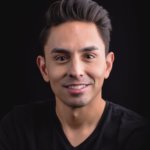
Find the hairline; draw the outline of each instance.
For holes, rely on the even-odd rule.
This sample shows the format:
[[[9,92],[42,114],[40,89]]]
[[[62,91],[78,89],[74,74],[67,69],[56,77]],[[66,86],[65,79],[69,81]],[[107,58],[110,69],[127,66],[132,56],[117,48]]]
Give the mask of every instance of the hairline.
[[[68,20],[60,23],[56,25],[52,25],[49,27],[47,27],[46,31],[47,29],[47,36],[45,37],[47,37],[43,46],[44,46],[43,49],[45,46],[51,33],[52,28],[54,28],[62,25],[66,23],[77,22],[81,22],[85,23],[89,24],[87,23],[95,25],[97,31],[99,36],[103,42],[105,47],[105,51],[107,55],[108,51],[106,49],[106,45],[104,40],[101,34],[101,32],[99,28],[98,27],[95,22],[84,20],[77,20],[73,19],[75,20]]]

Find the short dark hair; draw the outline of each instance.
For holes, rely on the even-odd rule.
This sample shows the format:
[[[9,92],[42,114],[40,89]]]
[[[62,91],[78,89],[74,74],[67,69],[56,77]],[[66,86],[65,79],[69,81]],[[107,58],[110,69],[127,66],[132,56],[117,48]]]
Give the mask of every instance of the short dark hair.
[[[104,42],[106,49],[105,47],[106,54],[109,50],[110,36],[110,32],[112,29],[111,23],[110,19],[108,15],[108,11],[101,6],[96,2],[91,0],[59,0],[52,3],[51,4],[46,13],[46,24],[42,31],[41,32],[40,37],[41,47],[43,52],[44,46],[46,44],[50,29],[51,29],[51,27],[59,25],[66,22],[73,21],[77,21],[90,22],[94,23],[97,27],[98,31],[100,34]]]

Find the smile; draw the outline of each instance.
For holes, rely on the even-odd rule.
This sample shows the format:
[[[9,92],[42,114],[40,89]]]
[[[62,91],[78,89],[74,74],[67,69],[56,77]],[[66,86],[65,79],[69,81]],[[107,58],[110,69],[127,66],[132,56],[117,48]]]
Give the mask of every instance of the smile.
[[[88,84],[69,84],[71,85],[64,86],[67,90],[69,93],[75,95],[73,94],[77,95],[75,94],[79,95],[77,94],[82,94],[86,91],[88,86],[90,85]]]
[[[86,87],[88,85],[82,84],[80,85],[71,85],[67,86],[67,88],[72,89],[78,89],[76,90],[81,89],[82,89]]]

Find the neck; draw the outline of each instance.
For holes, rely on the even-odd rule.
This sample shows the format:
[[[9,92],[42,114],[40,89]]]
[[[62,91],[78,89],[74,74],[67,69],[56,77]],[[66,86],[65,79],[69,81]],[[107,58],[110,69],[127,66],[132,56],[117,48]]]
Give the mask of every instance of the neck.
[[[59,119],[64,129],[65,128],[75,129],[79,128],[90,127],[92,126],[95,127],[99,121],[103,113],[105,106],[105,101],[102,99],[97,99],[86,106],[78,108],[72,108],[66,105],[59,100],[56,100],[56,112]]]
[[[56,112],[59,119],[61,123],[64,133],[66,136],[71,145],[75,147],[82,143],[86,138],[90,136],[96,127],[103,113],[105,106],[105,101],[102,99],[97,99],[93,101],[89,104],[83,107],[77,108],[72,108],[66,105],[60,101],[61,100],[56,99]]]

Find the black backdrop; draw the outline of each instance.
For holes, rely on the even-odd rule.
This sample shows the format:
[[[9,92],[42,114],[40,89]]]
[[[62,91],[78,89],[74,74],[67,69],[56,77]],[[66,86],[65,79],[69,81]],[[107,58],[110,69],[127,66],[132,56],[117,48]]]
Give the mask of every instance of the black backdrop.
[[[37,47],[38,36],[42,26],[43,16],[50,2],[49,0],[28,0],[24,1],[10,2],[5,5],[6,9],[3,11],[4,15],[3,28],[0,29],[5,31],[3,39],[5,43],[2,49],[1,58],[3,59],[1,67],[2,82],[0,106],[0,117],[4,116],[15,104],[24,104],[32,101],[43,100],[52,96],[52,92],[50,90],[48,85],[44,82],[36,65],[35,60],[38,53],[38,45]],[[142,4],[135,0],[117,0],[113,1],[107,0],[96,0],[101,4],[109,11],[113,26],[112,37],[110,48],[114,52],[116,57],[112,73],[109,79],[105,83],[103,90],[103,97],[106,99],[122,105],[135,111],[147,117],[150,117],[149,113],[150,113],[148,106],[148,88],[146,87],[149,67],[148,69],[147,57],[148,49],[146,39],[147,30],[146,29],[147,20],[146,16],[146,5],[143,0]]]

